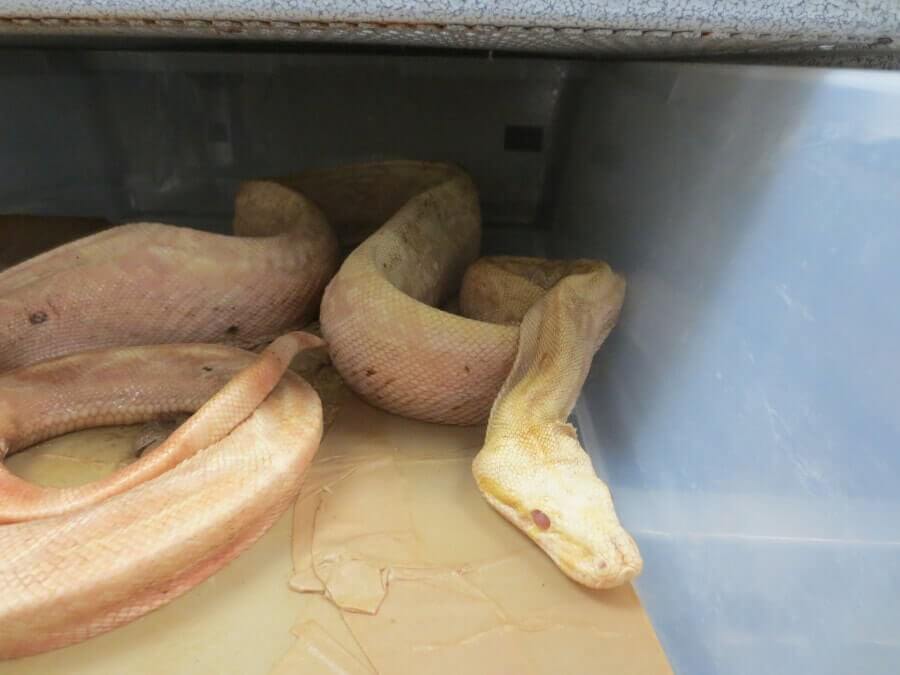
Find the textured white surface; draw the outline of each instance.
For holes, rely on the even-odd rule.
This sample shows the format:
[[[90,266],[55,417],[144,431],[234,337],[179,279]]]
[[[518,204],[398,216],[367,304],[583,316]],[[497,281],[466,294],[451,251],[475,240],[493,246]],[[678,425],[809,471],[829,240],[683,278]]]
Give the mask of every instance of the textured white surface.
[[[900,32],[900,6],[892,0],[837,0],[830,2],[715,0],[589,0],[585,2],[527,0],[523,2],[474,0],[403,2],[391,0],[329,0],[317,3],[306,0],[179,0],[173,3],[162,0],[0,0],[0,34],[103,34],[168,37],[240,37],[377,44],[604,53],[679,54],[744,51],[760,47],[768,51],[787,48],[832,48],[837,43],[846,49],[895,48]]]
[[[5,0],[0,3],[0,13],[10,16],[107,18],[122,17],[185,19],[196,18],[243,20],[415,22],[428,23],[602,27],[674,30],[719,30],[883,35],[897,32],[899,7],[892,1],[861,0],[837,0],[830,2],[800,2],[793,0],[766,2],[738,0],[589,0],[584,2],[535,0],[490,2],[483,0],[437,0],[410,2],[391,0],[331,0],[315,2],[308,0],[179,0],[172,2],[161,0]]]

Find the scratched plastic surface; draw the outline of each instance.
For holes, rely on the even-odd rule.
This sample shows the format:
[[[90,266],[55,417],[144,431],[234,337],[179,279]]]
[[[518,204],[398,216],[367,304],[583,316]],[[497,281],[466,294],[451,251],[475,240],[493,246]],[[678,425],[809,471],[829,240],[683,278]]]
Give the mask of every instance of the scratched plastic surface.
[[[636,586],[676,672],[688,675],[782,673],[895,675],[900,669],[900,218],[900,73],[752,68],[630,65],[597,70],[584,90],[571,136],[575,140],[564,171],[558,227],[562,253],[604,255],[628,276],[629,290],[622,320],[596,363],[577,412],[579,425],[612,487],[620,515],[645,555],[645,572]]]

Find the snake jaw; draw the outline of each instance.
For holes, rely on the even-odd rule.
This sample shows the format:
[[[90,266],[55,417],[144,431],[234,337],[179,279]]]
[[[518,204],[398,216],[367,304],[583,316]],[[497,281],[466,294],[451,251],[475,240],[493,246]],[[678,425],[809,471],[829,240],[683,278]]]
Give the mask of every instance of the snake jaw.
[[[565,574],[579,583],[594,589],[612,588],[627,583],[639,575],[642,569],[642,559],[635,543],[618,521],[608,488],[594,473],[589,460],[575,440],[574,445],[583,455],[584,461],[564,461],[547,464],[534,462],[535,453],[525,453],[515,444],[500,444],[482,451],[473,462],[473,473],[480,490],[491,506],[541,547]]]
[[[519,528],[543,550],[565,574],[575,581],[590,588],[601,589],[617,587],[632,580],[639,575],[642,569],[642,561],[634,542],[621,526],[612,527],[602,526],[604,531],[596,543],[577,542],[570,534],[553,525],[545,530],[536,525],[527,511],[508,505],[489,493],[483,492],[487,502],[505,518]]]

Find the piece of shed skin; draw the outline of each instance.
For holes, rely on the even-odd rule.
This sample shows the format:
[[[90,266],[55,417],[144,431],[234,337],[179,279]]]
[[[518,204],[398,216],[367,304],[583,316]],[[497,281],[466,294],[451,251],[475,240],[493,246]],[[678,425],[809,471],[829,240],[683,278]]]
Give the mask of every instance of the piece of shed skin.
[[[374,614],[338,607],[328,593],[304,593],[317,602],[298,617],[298,623],[325,615],[323,605],[332,607],[331,623],[319,622],[346,649],[358,648],[381,675],[405,672],[550,675],[561,672],[611,672],[647,675],[672,672],[631,585],[604,591],[592,591],[568,579],[536,545],[500,517],[482,498],[471,476],[470,461],[479,448],[483,428],[448,427],[407,420],[372,409],[351,395],[334,423],[339,434],[325,440],[322,461],[339,463],[346,474],[323,490],[321,484],[307,487],[321,492],[316,515],[311,518],[309,501],[297,507],[297,539],[309,547],[294,557],[311,577],[321,580],[337,565],[368,565],[383,571],[381,578],[373,575],[357,589],[371,591],[385,582],[383,596]],[[302,533],[312,524],[314,533]]]

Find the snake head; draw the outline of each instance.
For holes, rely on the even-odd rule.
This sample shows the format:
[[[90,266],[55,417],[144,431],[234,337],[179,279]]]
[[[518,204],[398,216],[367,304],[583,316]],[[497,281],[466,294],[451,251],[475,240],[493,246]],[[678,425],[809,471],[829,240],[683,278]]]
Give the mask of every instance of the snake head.
[[[567,576],[586,586],[598,589],[619,586],[636,577],[642,569],[642,559],[634,541],[621,525],[615,512],[609,489],[595,474],[589,458],[578,442],[574,429],[569,424],[553,424],[525,430],[518,434],[501,436],[495,443],[488,443],[473,463],[473,473],[480,490],[492,507],[538,544]]]

